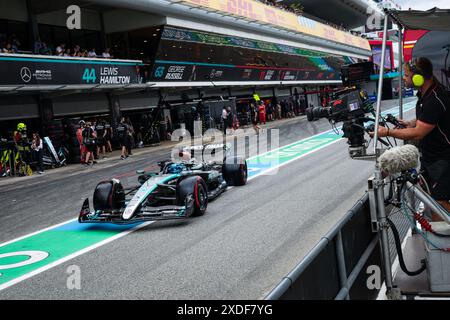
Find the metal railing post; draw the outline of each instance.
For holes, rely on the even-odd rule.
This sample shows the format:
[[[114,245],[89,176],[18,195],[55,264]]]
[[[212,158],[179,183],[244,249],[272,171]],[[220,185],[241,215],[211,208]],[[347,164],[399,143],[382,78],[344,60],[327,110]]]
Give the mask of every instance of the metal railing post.
[[[342,233],[340,229],[336,237],[336,252],[338,265],[338,269],[340,285],[341,288],[345,288],[347,291],[347,293],[345,297],[346,300],[350,300],[350,297],[348,293],[349,290],[348,285],[348,281],[346,268],[345,263],[345,258],[342,240]]]
[[[386,48],[387,35],[388,19],[389,19],[388,15],[385,15],[384,24],[383,38],[382,45],[382,49],[379,75],[378,84],[377,100],[376,107],[376,115],[374,135],[374,155],[376,152],[378,141],[378,134],[379,122],[381,111],[381,102],[383,85],[384,75],[385,54]]]
[[[398,38],[399,42],[399,49],[398,56],[399,66],[398,68],[399,76],[399,118],[403,120],[403,49],[402,40],[403,42],[402,28],[399,24],[398,26],[399,30]]]
[[[435,213],[439,215],[446,223],[450,225],[450,215],[444,207],[443,207],[430,196],[414,185],[410,182],[406,183],[408,189],[413,193],[413,195],[421,201],[429,208]]]
[[[377,205],[377,210],[379,229],[380,234],[381,244],[382,257],[384,266],[383,270],[384,270],[387,293],[388,297],[393,287],[393,283],[391,267],[391,262],[389,246],[388,235],[388,224],[386,219],[384,189],[384,185],[381,171],[377,163],[374,176],[374,187],[375,197]]]

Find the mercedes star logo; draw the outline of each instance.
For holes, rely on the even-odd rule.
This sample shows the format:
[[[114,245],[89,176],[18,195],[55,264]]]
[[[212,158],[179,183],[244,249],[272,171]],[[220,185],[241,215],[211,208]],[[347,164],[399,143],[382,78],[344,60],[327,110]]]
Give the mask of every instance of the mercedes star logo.
[[[23,67],[20,72],[21,77],[23,81],[27,83],[31,81],[32,75],[31,70],[27,67]]]

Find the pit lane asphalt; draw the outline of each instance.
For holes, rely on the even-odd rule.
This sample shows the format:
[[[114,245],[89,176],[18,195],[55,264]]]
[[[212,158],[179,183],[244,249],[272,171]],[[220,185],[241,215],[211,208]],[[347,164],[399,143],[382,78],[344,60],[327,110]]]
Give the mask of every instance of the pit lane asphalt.
[[[231,189],[209,204],[205,216],[182,221],[157,222],[6,289],[0,292],[0,299],[262,299],[346,212],[365,193],[367,180],[373,169],[373,162],[349,160],[345,141],[340,141],[280,168],[276,175],[262,176],[252,180],[245,186]],[[45,177],[32,185],[8,190],[7,186],[0,188],[0,202],[4,207],[0,215],[0,243],[76,217],[84,198],[89,197],[99,180],[131,173],[137,168],[155,166],[156,161],[168,158],[170,151],[162,150],[136,157],[131,161],[118,161],[117,165],[93,170],[89,168],[80,169],[80,173],[69,177]],[[285,145],[330,129],[329,123],[325,120],[309,122],[301,118],[280,127],[280,145]],[[70,265],[78,265],[81,271],[81,290],[68,290],[66,282],[68,275],[66,271]],[[383,110],[396,105],[396,100],[384,104]]]

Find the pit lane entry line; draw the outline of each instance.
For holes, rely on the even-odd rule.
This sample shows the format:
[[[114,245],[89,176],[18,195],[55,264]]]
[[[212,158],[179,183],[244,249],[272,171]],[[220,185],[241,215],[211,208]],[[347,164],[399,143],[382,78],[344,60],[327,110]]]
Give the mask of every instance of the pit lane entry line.
[[[76,218],[15,239],[4,243],[0,244],[0,291],[81,255],[147,226],[155,222],[146,222],[123,226],[104,224],[79,224]],[[319,150],[343,139],[335,134],[331,129],[313,136],[295,142],[268,152],[248,159],[249,180],[253,179]],[[404,105],[405,112],[414,108],[415,100]],[[395,113],[399,107],[395,107],[383,113]],[[268,166],[267,163],[273,164],[272,158],[280,159],[275,165]]]

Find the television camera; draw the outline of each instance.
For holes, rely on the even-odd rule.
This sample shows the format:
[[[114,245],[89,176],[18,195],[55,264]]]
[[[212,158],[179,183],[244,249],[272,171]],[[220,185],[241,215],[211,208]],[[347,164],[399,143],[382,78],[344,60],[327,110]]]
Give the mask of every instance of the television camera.
[[[367,94],[367,92],[360,88],[360,84],[370,79],[370,74],[373,66],[373,62],[367,62],[343,66],[341,70],[341,78],[345,88],[332,93],[331,100],[327,107],[311,107],[306,109],[306,113],[308,121],[312,121],[324,118],[328,119],[336,133],[340,134],[336,124],[343,121],[342,128],[343,138],[347,138],[347,142],[349,145],[349,154],[351,158],[358,159],[373,159],[376,155],[367,154],[366,151],[370,141],[365,140],[365,134],[374,130],[375,116],[376,116],[374,107]],[[390,114],[380,121],[380,125],[385,126],[389,123],[401,128],[401,125],[393,115]],[[390,143],[381,138],[377,138],[382,144],[389,147]]]

